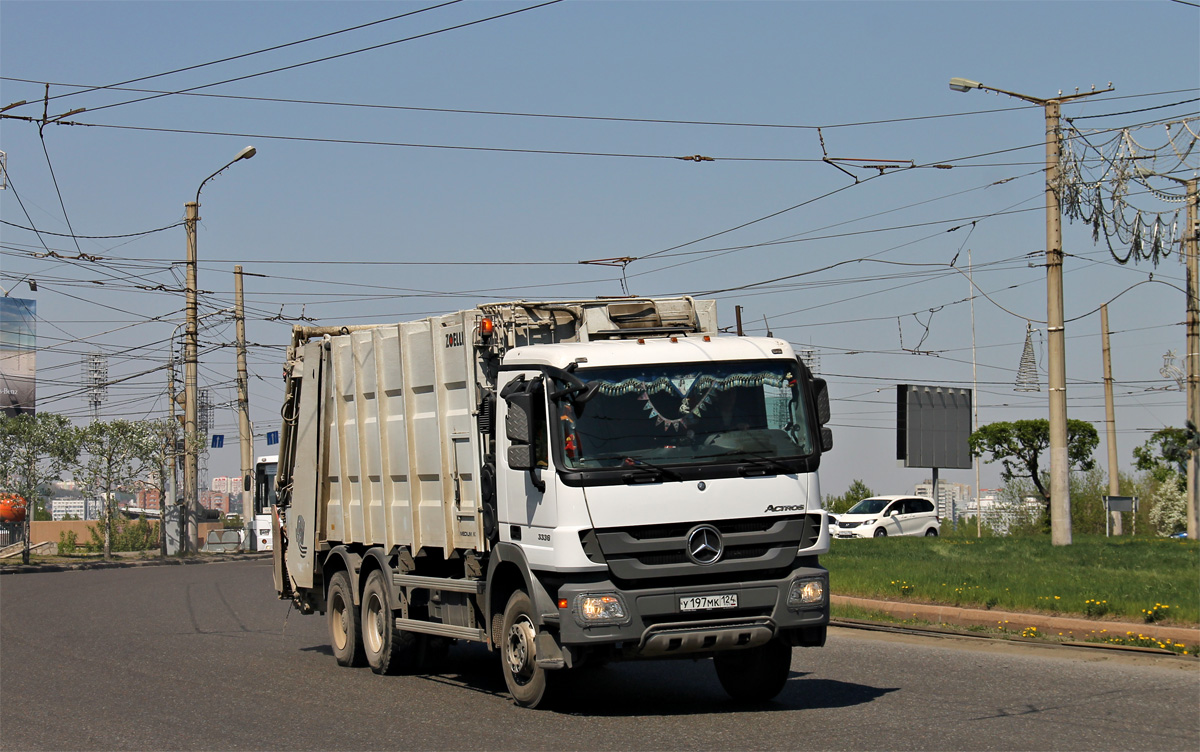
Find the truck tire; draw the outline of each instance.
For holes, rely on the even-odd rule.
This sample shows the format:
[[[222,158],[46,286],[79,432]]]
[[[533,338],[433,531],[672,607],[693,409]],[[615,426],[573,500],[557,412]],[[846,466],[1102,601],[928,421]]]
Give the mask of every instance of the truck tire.
[[[792,649],[777,638],[759,647],[717,653],[713,659],[719,681],[727,693],[736,701],[750,703],[761,703],[772,699],[783,690],[790,672]]]
[[[354,605],[353,592],[349,576],[346,571],[338,571],[331,577],[327,597],[327,619],[333,653],[339,665],[347,667],[355,667],[363,665],[363,644],[359,628],[359,611]]]
[[[519,589],[510,597],[504,612],[500,637],[499,649],[501,665],[507,687],[516,704],[524,707],[535,708],[543,701],[547,684],[546,671],[536,665],[535,638],[538,631],[533,620],[533,607],[527,594]]]
[[[417,634],[396,628],[387,581],[382,570],[374,570],[368,577],[362,600],[361,617],[363,646],[368,664],[376,674],[393,674],[412,670],[415,666]]]

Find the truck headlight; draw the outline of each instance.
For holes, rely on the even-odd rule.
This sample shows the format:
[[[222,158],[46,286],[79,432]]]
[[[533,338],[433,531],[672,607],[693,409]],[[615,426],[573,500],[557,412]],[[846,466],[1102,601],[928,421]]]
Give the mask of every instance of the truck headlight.
[[[582,620],[589,623],[623,621],[627,618],[627,610],[620,596],[615,594],[579,594],[575,600],[576,611]]]
[[[792,581],[787,603],[789,607],[798,607],[806,605],[816,605],[823,602],[825,595],[825,588],[824,581],[820,579],[799,579]]]

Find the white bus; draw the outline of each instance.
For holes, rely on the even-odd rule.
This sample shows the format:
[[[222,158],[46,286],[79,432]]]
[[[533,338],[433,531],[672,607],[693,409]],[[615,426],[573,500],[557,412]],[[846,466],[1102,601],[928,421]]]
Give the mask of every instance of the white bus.
[[[271,508],[276,505],[276,495],[275,482],[278,460],[278,455],[272,456],[260,456],[256,458],[254,471],[252,533],[249,550],[260,551],[269,551],[273,548]]]

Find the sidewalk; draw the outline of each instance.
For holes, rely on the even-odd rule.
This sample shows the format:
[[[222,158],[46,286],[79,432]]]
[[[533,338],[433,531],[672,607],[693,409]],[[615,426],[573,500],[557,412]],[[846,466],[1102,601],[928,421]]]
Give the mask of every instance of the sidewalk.
[[[1019,633],[1026,628],[1035,627],[1043,634],[1069,636],[1079,640],[1108,635],[1119,637],[1142,635],[1161,640],[1184,644],[1189,647],[1200,645],[1200,627],[1187,627],[1054,616],[1047,614],[964,608],[931,604],[878,600],[848,596],[831,595],[832,605],[848,605],[870,611],[884,612],[900,619],[917,619],[937,624],[942,623],[959,626],[981,626]]]

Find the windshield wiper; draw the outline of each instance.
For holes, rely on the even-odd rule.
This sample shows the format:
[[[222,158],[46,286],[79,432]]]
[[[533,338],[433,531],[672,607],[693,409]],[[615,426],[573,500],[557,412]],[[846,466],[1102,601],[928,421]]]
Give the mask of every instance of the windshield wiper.
[[[772,468],[783,474],[792,474],[797,472],[785,464],[773,458],[763,455],[751,452],[740,450],[734,450],[720,454],[707,456],[726,457],[730,457],[734,456],[760,466],[764,466]]]
[[[663,479],[679,482],[683,482],[683,477],[674,470],[633,457],[622,455],[606,455],[608,456],[588,457],[587,460],[598,461],[618,459],[622,461],[622,465],[611,469],[624,470],[635,469],[648,473],[655,474]],[[633,480],[633,475],[626,476],[627,480]]]
[[[682,482],[683,478],[679,473],[662,466],[631,457],[626,457],[624,462],[630,463],[634,466],[659,472],[665,478],[672,481]]]

